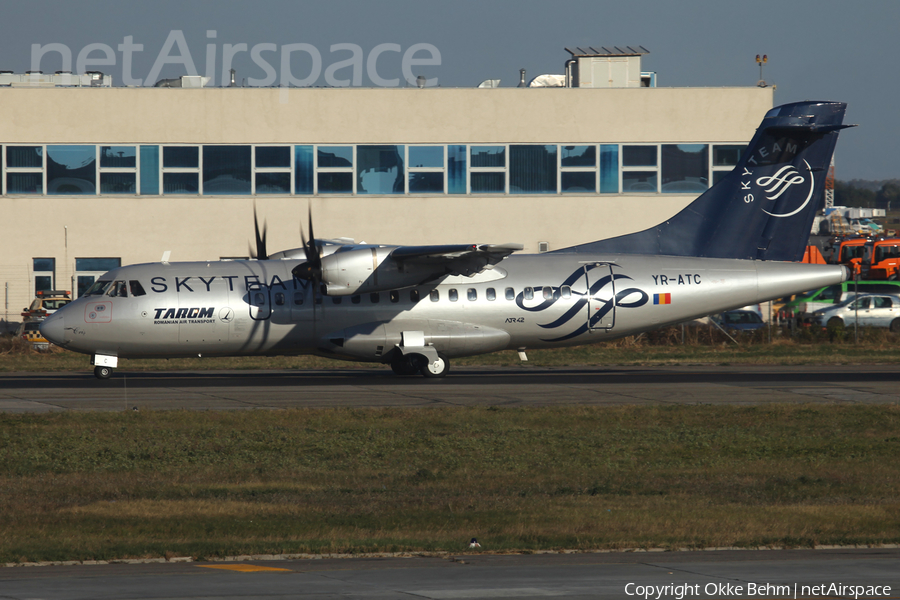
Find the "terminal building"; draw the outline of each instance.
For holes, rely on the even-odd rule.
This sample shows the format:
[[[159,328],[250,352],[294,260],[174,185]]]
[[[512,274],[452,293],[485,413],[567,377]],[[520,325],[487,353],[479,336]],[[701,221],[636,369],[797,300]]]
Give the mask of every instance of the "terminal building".
[[[358,242],[396,244],[523,243],[527,252],[543,252],[641,230],[672,216],[733,168],[766,111],[773,107],[773,90],[767,87],[669,88],[656,86],[656,74],[640,71],[645,48],[571,48],[564,75],[536,77],[530,86],[496,87],[494,81],[472,88],[282,88],[204,87],[201,80],[155,87],[112,87],[108,74],[0,74],[0,210],[4,224],[0,244],[1,320],[14,322],[40,289],[70,289],[77,298],[101,273],[124,264],[160,261],[165,252],[172,262],[247,258],[254,243],[254,209],[266,225],[268,252],[299,247],[310,210],[317,238],[353,238]]]

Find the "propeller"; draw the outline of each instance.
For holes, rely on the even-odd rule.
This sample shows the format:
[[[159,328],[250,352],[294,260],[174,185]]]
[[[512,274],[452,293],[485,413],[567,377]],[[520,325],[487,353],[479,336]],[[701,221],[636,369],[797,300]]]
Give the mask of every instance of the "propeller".
[[[292,269],[292,274],[299,279],[313,282],[314,289],[318,289],[322,278],[322,263],[319,246],[316,242],[314,234],[312,216],[310,207],[308,224],[310,239],[307,241],[301,226],[301,235],[306,261],[296,266]]]
[[[268,256],[266,246],[266,231],[267,227],[265,221],[262,230],[259,229],[256,204],[254,200],[254,224],[256,244],[256,249],[250,248],[250,256],[258,260],[267,260]]]

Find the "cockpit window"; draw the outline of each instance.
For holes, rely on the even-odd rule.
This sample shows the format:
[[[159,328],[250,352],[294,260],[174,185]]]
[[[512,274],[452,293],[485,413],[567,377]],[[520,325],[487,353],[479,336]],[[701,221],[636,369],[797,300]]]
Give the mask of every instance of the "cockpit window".
[[[112,281],[108,280],[97,280],[84,294],[84,296],[90,296],[103,295],[112,284]]]
[[[146,293],[139,281],[135,280],[130,280],[129,283],[131,294],[133,296],[141,296],[146,295]]]
[[[127,297],[128,295],[126,283],[125,281],[115,281],[110,287],[107,293],[108,296],[113,297]]]

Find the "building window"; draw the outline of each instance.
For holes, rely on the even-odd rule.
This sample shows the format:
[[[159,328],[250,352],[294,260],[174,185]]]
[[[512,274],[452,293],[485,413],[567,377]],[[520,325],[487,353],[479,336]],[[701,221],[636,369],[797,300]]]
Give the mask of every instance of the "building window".
[[[658,145],[622,145],[622,168],[621,172],[622,184],[622,192],[636,192],[653,193],[658,192]]]
[[[741,156],[746,148],[746,145],[713,145],[712,154],[713,186],[732,171],[739,161]]]
[[[121,194],[132,195],[137,193],[137,146],[100,146],[100,194]]]
[[[76,291],[77,297],[81,297],[93,284],[95,280],[108,271],[117,268],[121,266],[121,258],[75,258],[76,268],[75,276],[76,282]]]
[[[292,189],[291,176],[291,146],[257,146],[253,148],[254,171],[254,194],[276,194],[289,195]]]
[[[409,146],[407,163],[409,172],[408,183],[408,193],[444,193],[445,189],[444,184],[444,146]]]
[[[48,291],[54,289],[55,273],[55,258],[33,258],[34,291],[36,296],[38,291]]]
[[[405,148],[401,145],[361,145],[356,147],[356,170],[357,174],[356,187],[356,194],[401,194],[405,192],[404,156]]]
[[[242,145],[205,145],[203,149],[203,195],[247,195],[251,193],[251,164],[252,152],[250,146]]]
[[[666,193],[682,193],[701,194],[709,188],[709,147],[705,144],[662,144],[661,149],[661,192]]]
[[[470,193],[506,193],[506,146],[470,146]]]
[[[140,146],[140,188],[139,193],[142,195],[159,195],[160,189],[160,167],[159,146]]]
[[[615,144],[605,144],[600,146],[600,193],[613,193],[615,194],[620,192],[619,181],[619,147]]]
[[[353,181],[354,177],[353,168],[353,160],[354,150],[353,146],[318,146],[316,153],[316,177],[317,192],[321,194],[336,193],[349,194],[353,193]]]
[[[560,150],[560,192],[565,193],[595,193],[597,188],[597,161],[596,146],[562,146]]]
[[[557,194],[557,175],[559,168],[557,161],[557,145],[509,145],[509,192],[516,194]]]
[[[200,159],[199,146],[163,146],[163,194],[195,195],[200,193],[199,177],[200,171]]]
[[[97,191],[97,147],[92,145],[48,145],[46,149],[47,161],[47,195],[95,195]]]
[[[453,194],[467,194],[467,147],[463,145],[449,145],[447,148],[447,161],[448,193]]]
[[[315,167],[314,166],[314,148],[310,145],[296,145],[294,149],[294,194],[309,195],[314,194]]]

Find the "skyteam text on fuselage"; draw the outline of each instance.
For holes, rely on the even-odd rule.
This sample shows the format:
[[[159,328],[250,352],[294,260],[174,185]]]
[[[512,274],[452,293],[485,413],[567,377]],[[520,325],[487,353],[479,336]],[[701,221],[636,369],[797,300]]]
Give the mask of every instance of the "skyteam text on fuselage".
[[[85,295],[56,312],[41,325],[43,336],[61,347],[91,355],[97,378],[109,377],[119,358],[317,354],[333,358],[389,364],[397,374],[446,375],[451,358],[503,350],[571,346],[616,338],[839,282],[848,276],[843,266],[798,264],[805,247],[846,108],[844,103],[804,102],[773,108],[765,117],[734,171],[676,215],[651,229],[539,255],[513,255],[523,247],[517,244],[420,246],[357,245],[347,241],[304,240],[304,247],[268,255],[257,225],[257,260],[139,264],[115,269],[103,275]]]

